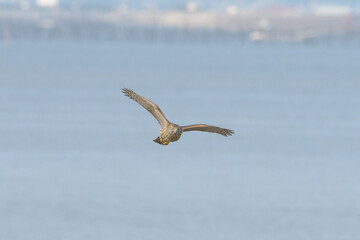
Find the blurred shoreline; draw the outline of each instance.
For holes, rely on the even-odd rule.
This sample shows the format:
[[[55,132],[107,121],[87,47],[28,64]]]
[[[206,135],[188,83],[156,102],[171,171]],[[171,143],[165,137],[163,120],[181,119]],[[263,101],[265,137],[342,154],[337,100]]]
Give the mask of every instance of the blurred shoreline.
[[[227,40],[242,41],[288,43],[321,42],[326,43],[336,41],[355,42],[360,44],[360,14],[347,14],[333,15],[305,13],[294,10],[261,11],[221,12],[206,11],[200,12],[192,12],[176,10],[166,11],[132,11],[132,12],[117,10],[105,11],[91,10],[41,9],[25,10],[0,10],[0,32],[3,42],[21,39],[67,39],[88,40],[105,39],[109,40],[152,41],[167,41],[172,42],[187,41]]]

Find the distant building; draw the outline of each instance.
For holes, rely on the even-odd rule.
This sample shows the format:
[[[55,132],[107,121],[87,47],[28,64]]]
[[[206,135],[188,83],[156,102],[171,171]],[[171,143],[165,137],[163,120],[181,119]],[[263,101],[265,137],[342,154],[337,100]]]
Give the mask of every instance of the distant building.
[[[229,5],[226,10],[227,14],[230,15],[236,15],[238,13],[238,9],[237,6],[233,5]]]
[[[345,16],[351,14],[351,8],[345,5],[316,5],[312,7],[312,11],[315,15],[324,16]]]
[[[187,2],[185,6],[185,8],[186,12],[193,13],[198,11],[198,7],[197,3],[193,2]]]
[[[271,14],[286,16],[297,16],[303,13],[303,9],[300,5],[296,5],[278,4],[274,4],[272,5],[268,5],[263,7],[258,10],[261,12]]]
[[[46,8],[50,8],[57,7],[59,3],[59,0],[36,0],[36,5],[39,7]]]
[[[267,36],[265,32],[263,31],[252,31],[249,35],[249,40],[253,42],[265,42],[267,40]]]

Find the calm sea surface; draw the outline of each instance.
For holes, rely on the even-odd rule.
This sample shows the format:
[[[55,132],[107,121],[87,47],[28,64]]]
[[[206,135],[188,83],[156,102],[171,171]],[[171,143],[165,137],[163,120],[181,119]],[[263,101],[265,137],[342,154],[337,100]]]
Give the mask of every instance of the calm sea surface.
[[[209,240],[320,239],[332,240],[360,238],[360,47],[356,46],[332,45],[259,45],[239,43],[223,44],[153,44],[102,42],[14,42],[0,47],[0,239],[8,240],[113,239],[170,239],[174,240],[203,239]],[[130,88],[158,104],[169,120],[182,125],[205,123],[235,129],[236,135],[228,138],[218,135],[199,132],[185,133],[180,140],[165,147],[152,142],[158,135],[160,126],[150,114],[120,92],[123,87]]]

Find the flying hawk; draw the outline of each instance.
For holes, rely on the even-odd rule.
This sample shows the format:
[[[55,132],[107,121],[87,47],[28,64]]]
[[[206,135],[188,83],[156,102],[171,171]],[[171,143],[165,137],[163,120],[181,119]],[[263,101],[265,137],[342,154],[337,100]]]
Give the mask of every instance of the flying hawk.
[[[164,115],[158,106],[147,99],[139,95],[133,91],[124,87],[122,90],[124,94],[130,98],[138,103],[152,114],[160,124],[162,128],[158,137],[153,141],[162,145],[167,145],[171,142],[174,142],[178,140],[183,132],[192,131],[199,131],[210,132],[220,134],[224,136],[230,136],[235,133],[233,130],[221,128],[220,127],[212,126],[204,124],[198,124],[186,126],[180,126],[176,124],[169,122]]]

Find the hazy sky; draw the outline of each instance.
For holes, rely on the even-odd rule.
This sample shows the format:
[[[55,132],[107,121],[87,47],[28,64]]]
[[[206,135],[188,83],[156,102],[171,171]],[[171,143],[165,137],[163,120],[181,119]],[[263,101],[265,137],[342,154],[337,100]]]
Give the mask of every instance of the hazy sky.
[[[229,4],[244,5],[272,4],[300,4],[305,5],[309,3],[314,3],[323,4],[327,3],[336,4],[344,4],[352,6],[356,6],[359,5],[360,0],[195,0],[191,0],[198,3],[200,7],[207,8],[220,8]],[[168,8],[179,7],[190,0],[151,0],[59,0],[61,4],[68,4],[72,2],[76,2],[81,5],[95,5],[114,6],[122,4],[126,4],[130,8]]]
[[[157,9],[165,9],[182,7],[185,3],[189,1],[193,1],[199,4],[200,8],[207,9],[221,9],[231,4],[239,6],[248,6],[250,5],[255,6],[273,4],[290,4],[301,5],[305,6],[311,3],[326,4],[337,4],[348,5],[356,8],[360,8],[360,0],[170,0],[172,1],[166,0],[59,0],[61,6],[70,6],[70,4],[77,4],[83,7],[87,6],[98,7],[115,7],[121,5],[126,5],[130,9],[150,8]],[[30,2],[31,4],[35,4],[35,0],[0,0],[0,3],[13,3],[17,2],[26,1]]]

